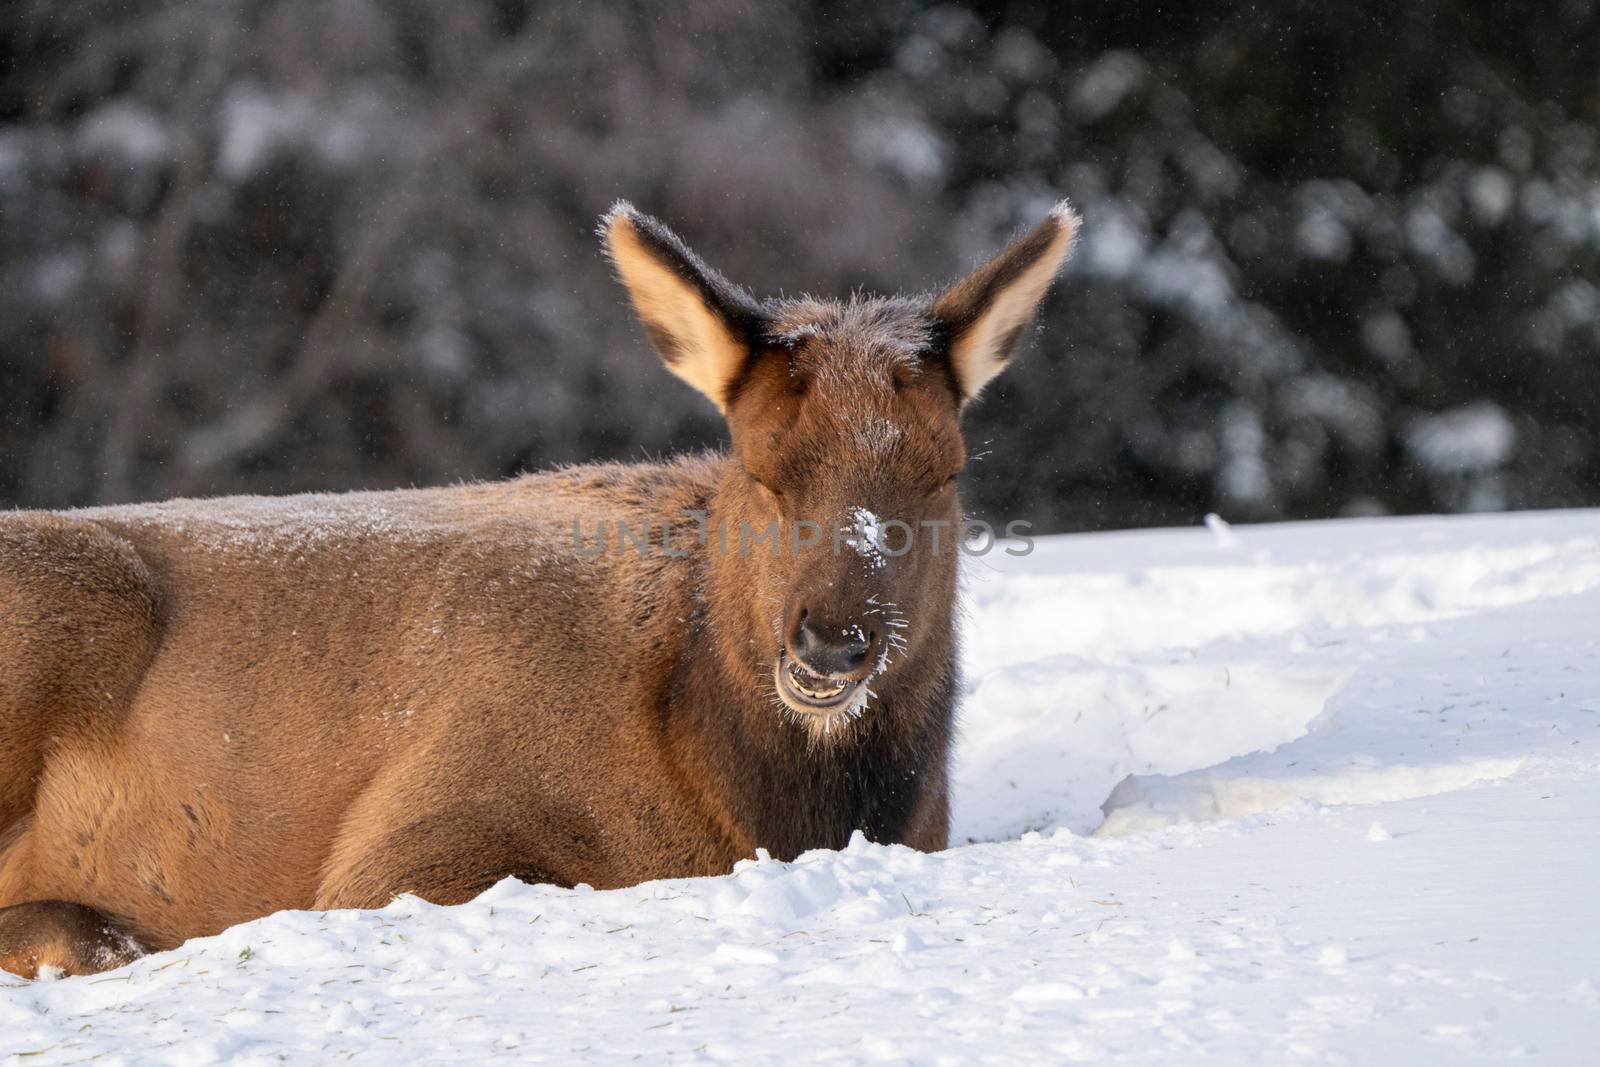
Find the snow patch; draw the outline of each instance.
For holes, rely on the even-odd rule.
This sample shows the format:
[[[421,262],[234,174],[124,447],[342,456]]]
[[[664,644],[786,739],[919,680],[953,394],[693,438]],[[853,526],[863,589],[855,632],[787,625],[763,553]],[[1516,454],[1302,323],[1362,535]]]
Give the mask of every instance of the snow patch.
[[[872,569],[882,569],[887,563],[884,538],[885,532],[884,522],[873,511],[856,506],[850,510],[844,543],[864,558]]]
[[[1113,667],[1068,656],[993,672],[978,687],[968,705],[969,742],[958,757],[956,831],[961,839],[997,841],[1033,828],[1063,826],[1081,834],[1096,830],[1102,819],[1101,805],[1129,775],[1176,774],[1220,764],[1236,755],[1270,750],[1304,735],[1343,678],[1345,671],[1239,660],[1228,663],[1170,663]]]
[[[1293,807],[1299,804],[1363,804],[1384,803],[1436,795],[1511,776],[1523,767],[1521,759],[1494,759],[1433,766],[1398,765],[1378,767],[1310,768],[1307,774],[1263,775],[1263,768],[1248,761],[1178,776],[1131,776],[1119,784],[1104,804],[1104,821],[1097,832],[1109,835],[1147,832],[1178,824],[1234,819]]]
[[[1133,51],[1113,50],[1105,53],[1086,69],[1070,95],[1070,105],[1080,116],[1089,121],[1095,121],[1109,115],[1119,107],[1124,100],[1144,82],[1146,75],[1146,65]]]
[[[86,116],[78,127],[77,138],[80,149],[91,155],[108,156],[129,164],[145,166],[165,161],[170,151],[170,138],[164,125],[154,112],[132,102],[119,101],[101,106]]]
[[[1455,474],[1487,471],[1504,465],[1511,457],[1516,441],[1515,425],[1503,409],[1491,401],[1478,401],[1437,414],[1418,416],[1406,427],[1402,439],[1407,451],[1415,462],[1430,472],[1442,474]]]

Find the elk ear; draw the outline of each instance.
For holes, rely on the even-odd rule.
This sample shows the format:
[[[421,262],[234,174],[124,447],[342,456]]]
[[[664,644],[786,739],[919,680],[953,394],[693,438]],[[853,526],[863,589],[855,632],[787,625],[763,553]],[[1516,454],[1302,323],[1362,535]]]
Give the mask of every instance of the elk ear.
[[[760,303],[705,264],[666,226],[621,200],[602,219],[600,229],[610,257],[640,319],[667,367],[712,400],[721,411],[726,409],[731,384],[742,375],[751,356],[762,318]]]
[[[976,397],[983,387],[1007,366],[1039,304],[1062,264],[1069,257],[1080,219],[1067,202],[1062,200],[1038,226],[1012,242],[1004,251],[943,293],[934,303],[934,316],[949,333],[949,360],[964,403]]]

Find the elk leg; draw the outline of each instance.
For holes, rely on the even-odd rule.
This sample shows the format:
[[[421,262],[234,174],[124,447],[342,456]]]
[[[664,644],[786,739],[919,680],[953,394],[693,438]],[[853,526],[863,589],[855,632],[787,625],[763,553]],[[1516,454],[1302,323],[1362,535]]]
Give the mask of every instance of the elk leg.
[[[945,850],[949,845],[949,805],[948,794],[941,792],[927,794],[918,804],[904,835],[903,844],[924,852],[936,852]]]
[[[922,790],[902,835],[901,843],[924,852],[944,851],[949,845],[950,806],[946,772],[943,765],[928,769],[921,783]]]
[[[38,901],[0,908],[0,969],[27,978],[92,974],[120,967],[145,954],[146,950],[124,925],[91,907],[65,901]]]
[[[401,894],[411,893],[438,905],[466,903],[505,877],[516,877],[524,881],[562,884],[529,859],[520,835],[496,829],[492,824],[474,816],[441,812],[433,817],[391,830],[341,841],[335,849],[313,905],[318,909],[385,907]]]
[[[131,695],[154,654],[158,633],[155,581],[131,544],[93,523],[54,515],[0,515],[0,850],[33,808],[35,788],[50,746],[63,738],[107,734],[117,729]]]

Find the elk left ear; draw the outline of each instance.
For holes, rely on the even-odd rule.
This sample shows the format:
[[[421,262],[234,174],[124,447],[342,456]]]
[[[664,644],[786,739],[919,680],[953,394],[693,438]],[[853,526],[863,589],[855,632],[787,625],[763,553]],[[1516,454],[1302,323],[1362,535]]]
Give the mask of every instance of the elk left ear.
[[[756,336],[763,318],[760,303],[701,261],[669,228],[622,200],[603,217],[600,229],[611,259],[654,346],[669,369],[711,399],[719,410],[726,410],[730,385],[742,374],[753,353],[752,338]]]
[[[1037,308],[1063,263],[1069,257],[1080,220],[1067,201],[1060,201],[1041,224],[1011,243],[1004,251],[946,291],[935,302],[933,312],[950,336],[949,360],[964,403],[975,398],[984,386],[1007,366]]]

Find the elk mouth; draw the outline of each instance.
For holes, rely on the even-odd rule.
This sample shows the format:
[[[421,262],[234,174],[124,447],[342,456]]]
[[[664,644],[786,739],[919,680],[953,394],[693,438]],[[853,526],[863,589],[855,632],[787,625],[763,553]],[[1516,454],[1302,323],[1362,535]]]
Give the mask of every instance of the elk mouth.
[[[793,708],[807,713],[824,714],[839,710],[850,704],[857,696],[864,684],[864,680],[813,672],[794,659],[785,651],[779,655],[775,671],[778,691],[783,700]]]

